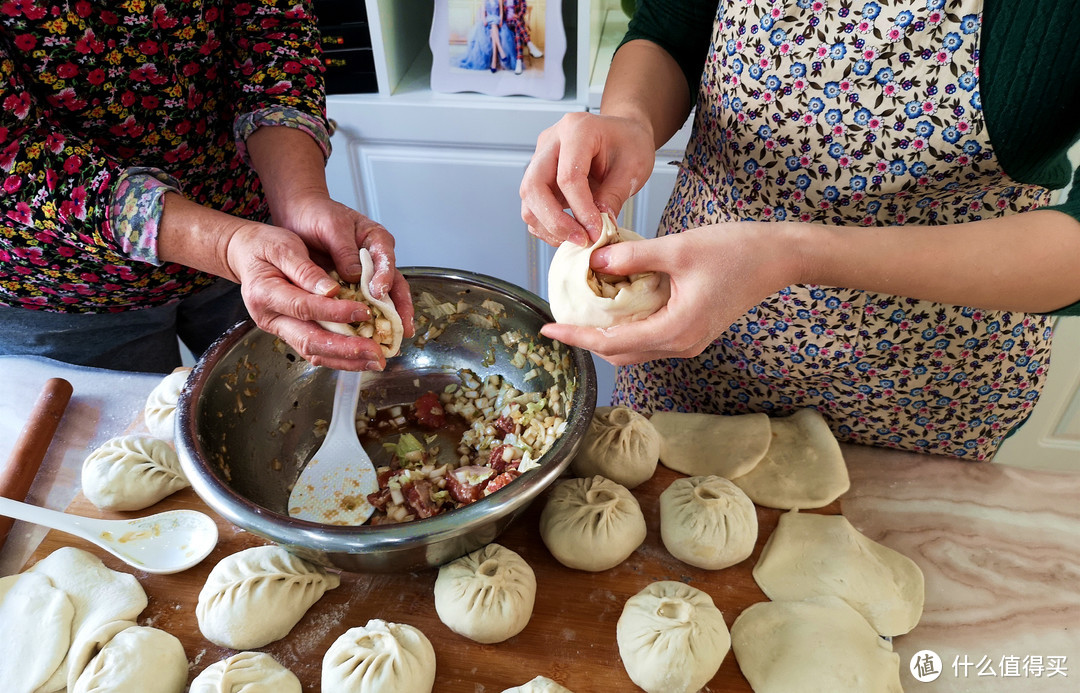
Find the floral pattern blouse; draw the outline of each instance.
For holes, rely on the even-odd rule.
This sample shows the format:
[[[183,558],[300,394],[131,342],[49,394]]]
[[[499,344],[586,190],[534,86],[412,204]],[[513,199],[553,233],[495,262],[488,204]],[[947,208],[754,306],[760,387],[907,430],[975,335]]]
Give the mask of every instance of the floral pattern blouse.
[[[157,259],[157,232],[166,191],[176,191],[194,201],[237,216],[265,221],[269,216],[257,176],[245,159],[244,140],[259,126],[287,126],[305,130],[329,153],[318,33],[309,1],[259,0],[125,0],[121,2],[24,0],[0,0],[0,304],[61,312],[107,312],[159,305],[210,283],[211,276]]]

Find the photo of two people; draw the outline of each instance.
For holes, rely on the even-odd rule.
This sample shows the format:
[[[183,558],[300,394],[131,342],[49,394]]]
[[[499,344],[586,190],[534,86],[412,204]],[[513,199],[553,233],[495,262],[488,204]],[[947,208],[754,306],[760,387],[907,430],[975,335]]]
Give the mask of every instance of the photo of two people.
[[[529,6],[528,0],[480,0],[475,20],[470,30],[465,54],[458,59],[458,67],[477,71],[487,69],[494,73],[500,69],[510,70],[519,75],[524,72],[526,58],[541,60],[543,53],[532,39],[530,23],[533,8]],[[451,61],[457,52],[451,49]],[[542,63],[536,67],[542,71]]]
[[[560,0],[436,0],[434,19],[430,41],[433,54],[432,89],[438,91],[473,91],[496,95],[522,94],[554,99],[562,98],[565,84],[561,63],[565,50],[565,37],[561,21]]]

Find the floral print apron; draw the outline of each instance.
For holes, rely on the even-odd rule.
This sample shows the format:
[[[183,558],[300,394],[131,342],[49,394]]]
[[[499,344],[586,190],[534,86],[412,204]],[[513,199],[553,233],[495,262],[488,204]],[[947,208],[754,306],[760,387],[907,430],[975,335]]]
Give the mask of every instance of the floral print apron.
[[[788,220],[852,226],[958,223],[1018,212],[1049,204],[1049,190],[1011,181],[996,162],[981,109],[978,68],[982,0],[722,0],[698,97],[694,130],[658,234],[735,220]],[[762,301],[696,358],[659,360],[618,370],[614,401],[642,411],[674,410],[732,414],[762,411],[779,416],[809,405],[820,409],[839,440],[982,460],[990,458],[1006,434],[1031,414],[1048,367],[1052,320],[1046,316],[981,310],[828,286],[792,286]]]

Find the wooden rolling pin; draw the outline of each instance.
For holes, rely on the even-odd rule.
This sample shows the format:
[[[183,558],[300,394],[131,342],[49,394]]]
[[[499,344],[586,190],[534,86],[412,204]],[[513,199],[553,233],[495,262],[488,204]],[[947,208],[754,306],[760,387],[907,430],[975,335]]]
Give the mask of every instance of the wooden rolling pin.
[[[72,394],[72,384],[61,378],[51,378],[44,385],[5,465],[0,471],[0,496],[24,502],[44,458]],[[6,517],[0,517],[0,545],[2,547],[15,520]]]

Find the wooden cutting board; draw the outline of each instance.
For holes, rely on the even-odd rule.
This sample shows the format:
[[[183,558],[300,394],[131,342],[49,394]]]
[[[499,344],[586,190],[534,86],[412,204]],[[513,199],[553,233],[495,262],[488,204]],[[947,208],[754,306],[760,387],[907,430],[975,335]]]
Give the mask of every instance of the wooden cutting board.
[[[670,556],[659,538],[659,494],[680,475],[659,465],[654,478],[633,490],[642,507],[649,530],[645,541],[626,562],[607,572],[591,573],[569,569],[556,562],[542,542],[537,526],[543,495],[496,541],[520,554],[535,571],[538,585],[534,612],[528,626],[517,636],[498,644],[480,645],[449,630],[439,619],[434,609],[433,588],[437,570],[395,575],[343,574],[341,586],[324,594],[286,638],[261,648],[295,673],[308,693],[319,692],[322,657],[335,639],[351,627],[361,626],[374,618],[409,624],[423,630],[435,649],[438,664],[434,690],[440,693],[497,693],[544,674],[577,693],[603,693],[639,690],[626,675],[616,644],[616,624],[626,600],[655,580],[679,580],[707,592],[722,612],[729,627],[745,607],[766,599],[750,573],[781,512],[758,507],[759,537],[752,557],[737,565],[717,572],[697,569]],[[209,558],[191,570],[175,575],[153,575],[134,570],[91,544],[57,531],[49,532],[28,563],[28,567],[62,546],[76,546],[93,552],[111,568],[134,573],[146,591],[149,602],[138,623],[169,631],[183,642],[189,659],[191,679],[209,665],[235,652],[208,642],[199,632],[195,611],[198,595],[212,566],[224,556],[266,542],[218,518],[221,542]],[[102,513],[80,494],[68,509],[72,512],[94,517],[126,517],[177,508],[195,508],[216,517],[189,488],[140,513]],[[702,690],[712,693],[752,691],[730,651],[714,679]],[[818,512],[839,513],[839,500]]]

